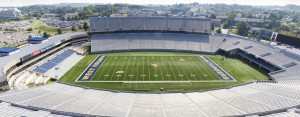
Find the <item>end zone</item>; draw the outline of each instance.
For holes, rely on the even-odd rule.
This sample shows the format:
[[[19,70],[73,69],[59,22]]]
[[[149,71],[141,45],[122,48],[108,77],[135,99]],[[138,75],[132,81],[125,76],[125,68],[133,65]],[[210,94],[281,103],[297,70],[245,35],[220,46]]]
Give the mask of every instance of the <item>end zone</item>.
[[[218,77],[222,80],[234,80],[235,82],[235,79],[224,70],[209,58],[206,56],[199,56],[199,57],[201,60],[202,61],[214,72],[216,73]]]
[[[84,71],[77,79],[76,81],[90,81],[98,70],[104,61],[105,61],[106,57],[107,56],[100,56],[99,54],[99,56],[95,58],[95,59]]]

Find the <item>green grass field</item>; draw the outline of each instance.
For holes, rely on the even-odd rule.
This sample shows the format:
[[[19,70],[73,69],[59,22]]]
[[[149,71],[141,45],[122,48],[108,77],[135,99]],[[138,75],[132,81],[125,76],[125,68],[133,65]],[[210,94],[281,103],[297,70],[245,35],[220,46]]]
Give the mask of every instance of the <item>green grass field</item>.
[[[83,59],[61,78],[58,82],[62,82],[95,88],[99,88],[115,90],[121,90],[132,91],[138,89],[148,89],[154,92],[160,91],[160,88],[164,88],[164,91],[169,90],[200,90],[232,86],[258,80],[268,80],[267,72],[259,69],[259,68],[242,60],[232,58],[228,58],[222,62],[221,60],[222,56],[218,55],[215,56],[211,55],[206,55],[212,60],[224,69],[228,73],[235,78],[236,81],[223,81],[205,64],[198,58],[199,54],[164,52],[124,52],[122,53],[108,53],[106,59],[94,76],[92,80],[88,82],[78,82],[77,79],[81,74],[98,55],[88,55]],[[179,81],[177,82],[159,82],[161,81]],[[147,81],[145,82],[134,82],[136,81]],[[127,81],[129,82],[122,82]]]
[[[41,31],[42,33],[44,32],[53,33],[57,33],[57,30],[58,28],[45,25],[45,23],[43,21],[39,20],[33,20],[31,24],[30,23],[30,27],[34,29],[33,33],[34,32],[38,33],[36,32]],[[62,33],[71,32],[72,32],[71,29],[67,28],[60,29],[64,32]]]
[[[170,54],[168,55],[155,55],[157,54],[150,55],[130,54],[132,55],[118,56],[108,55],[106,59],[94,76],[92,80],[95,81],[188,81],[211,80],[220,80],[216,74],[205,64],[196,56],[178,56]]]

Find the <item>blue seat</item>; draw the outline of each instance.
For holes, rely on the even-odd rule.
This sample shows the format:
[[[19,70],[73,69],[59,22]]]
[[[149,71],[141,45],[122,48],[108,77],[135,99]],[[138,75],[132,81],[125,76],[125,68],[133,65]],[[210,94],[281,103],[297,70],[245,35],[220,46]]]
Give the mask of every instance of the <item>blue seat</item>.
[[[54,67],[55,65],[56,67],[56,64],[49,61],[40,66],[39,67],[44,69],[47,70],[48,70]]]
[[[70,56],[74,53],[74,51],[68,50],[64,52],[59,55],[61,57],[66,58]]]
[[[58,64],[58,63],[62,62],[65,58],[63,58],[59,56],[56,57],[50,60],[51,61],[54,63]]]
[[[41,73],[46,73],[47,71],[43,69],[37,68],[36,67],[33,71]]]
[[[66,58],[70,56],[74,53],[75,53],[75,52],[71,50],[68,50],[55,57],[45,63],[41,65],[37,68],[32,71],[34,71],[42,73],[45,73],[50,69],[54,67],[59,63],[66,59]]]

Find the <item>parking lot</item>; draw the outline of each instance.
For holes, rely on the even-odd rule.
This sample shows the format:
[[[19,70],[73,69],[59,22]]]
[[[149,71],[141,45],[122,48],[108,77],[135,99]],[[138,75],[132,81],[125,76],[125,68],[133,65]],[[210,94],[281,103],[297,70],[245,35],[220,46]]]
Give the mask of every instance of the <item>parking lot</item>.
[[[4,31],[0,32],[0,47],[7,46],[17,46],[27,43],[27,42],[29,35],[33,36],[37,36],[38,35],[34,33],[24,32],[2,32]]]
[[[11,22],[7,22],[2,24],[0,24],[0,30],[14,29],[15,30],[20,31],[27,30],[29,28],[30,22],[28,21],[15,21]]]
[[[70,28],[74,26],[75,27],[79,27],[77,26],[83,25],[83,23],[78,21],[68,21],[54,20],[46,20],[44,21],[47,26],[49,26],[59,28]]]

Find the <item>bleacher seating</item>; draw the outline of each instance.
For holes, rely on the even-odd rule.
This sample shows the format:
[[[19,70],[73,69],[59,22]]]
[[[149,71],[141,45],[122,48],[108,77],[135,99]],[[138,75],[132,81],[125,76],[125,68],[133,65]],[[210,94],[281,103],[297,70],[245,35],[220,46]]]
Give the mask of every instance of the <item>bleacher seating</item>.
[[[216,43],[212,44],[210,40],[209,36],[205,35],[186,34],[166,33],[163,34],[159,33],[132,33],[128,34],[121,33],[117,34],[109,34],[93,35],[91,38],[92,43],[91,48],[92,53],[102,52],[109,51],[121,50],[142,49],[150,49],[171,50],[181,50],[192,51],[213,52],[217,50],[212,51],[211,49],[211,45],[218,44],[219,46],[220,41],[213,41]]]
[[[72,50],[66,50],[68,51],[63,51],[65,52],[61,53],[55,57],[51,59],[43,64],[34,69],[33,71],[41,73],[45,73],[49,70],[55,67],[56,65],[64,60],[70,56],[74,53],[76,53]]]
[[[205,33],[207,34],[211,32],[210,21],[209,19],[193,18],[185,18],[165,17],[90,17],[91,26],[90,29],[93,32],[97,32],[118,31],[127,31],[136,30],[140,31],[145,30],[151,31],[155,30],[172,31],[182,31],[200,33]]]
[[[58,83],[54,83],[52,84],[30,89],[0,94],[0,100],[18,104],[55,110],[59,111],[80,113],[83,114],[99,115],[106,116],[201,116],[232,116],[271,111],[272,111],[286,107],[291,107],[299,104],[300,95],[299,91],[300,87],[299,87],[275,83],[252,83],[236,87],[202,92],[178,93],[161,93],[163,94],[155,93],[150,94],[144,93],[127,93],[106,91],[82,88]]]

